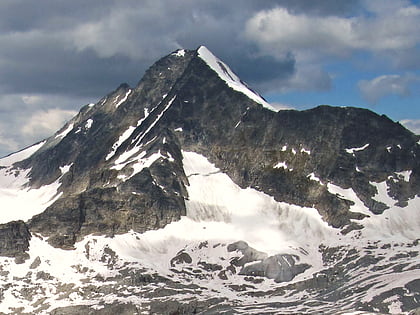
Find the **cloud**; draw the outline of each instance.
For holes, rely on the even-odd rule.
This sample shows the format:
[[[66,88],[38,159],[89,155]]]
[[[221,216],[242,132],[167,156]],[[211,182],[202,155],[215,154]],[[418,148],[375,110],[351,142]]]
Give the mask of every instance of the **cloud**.
[[[50,109],[46,111],[38,111],[32,114],[27,121],[23,126],[21,130],[24,136],[29,136],[35,138],[42,138],[50,136],[65,124],[65,122],[77,114],[77,111],[65,110],[57,108],[53,109]]]
[[[7,134],[5,136],[2,132],[3,129],[4,131],[4,128],[1,123],[0,126],[0,157],[2,157],[6,155],[11,152],[17,151],[19,148],[19,143],[15,141],[16,140],[10,138]]]
[[[257,1],[253,0],[179,0],[175,1],[155,0],[132,0],[120,1],[110,0],[92,1],[76,0],[70,1],[42,0],[33,5],[24,0],[0,1],[0,135],[5,139],[9,138],[20,145],[27,145],[31,138],[28,133],[19,135],[17,126],[21,126],[36,113],[57,109],[76,111],[82,104],[95,101],[125,81],[134,86],[152,63],[171,51],[180,47],[193,49],[204,44],[231,67],[242,79],[261,92],[283,93],[292,90],[305,91],[323,91],[333,88],[334,75],[328,65],[339,60],[347,61],[358,53],[369,53],[368,62],[386,59],[386,72],[397,73],[399,68],[407,72],[420,68],[419,39],[420,33],[415,31],[419,24],[419,8],[407,1],[345,0],[326,0],[322,1],[288,0]]]
[[[385,75],[379,76],[371,80],[363,80],[359,81],[358,85],[359,89],[363,96],[368,102],[372,103],[376,103],[382,98],[386,96],[391,94],[398,95],[402,97],[410,95],[410,87],[414,82],[419,81],[419,77],[410,74],[400,75],[395,74],[393,75]]]
[[[371,14],[351,17],[333,16],[320,16],[292,13],[286,8],[280,7],[259,12],[249,19],[246,25],[246,36],[258,44],[262,50],[278,55],[292,51],[297,54],[299,58],[312,59],[325,58],[329,56],[347,57],[354,51],[361,50],[375,53],[379,52],[414,49],[420,42],[420,33],[413,31],[420,22],[420,8],[401,1],[395,1],[393,5],[383,6],[383,2],[374,1],[368,7]]]
[[[0,96],[0,157],[17,150],[50,136],[62,126],[66,120],[75,115],[77,111],[72,108],[75,107],[78,109],[89,102],[88,99],[55,95],[29,94],[4,94]],[[59,109],[58,105],[62,106]]]
[[[420,135],[420,119],[415,120],[411,119],[404,119],[406,120],[401,120],[400,123],[405,127],[410,130],[417,135]]]
[[[271,102],[270,105],[271,105],[277,110],[289,110],[296,109],[290,105],[277,102]]]

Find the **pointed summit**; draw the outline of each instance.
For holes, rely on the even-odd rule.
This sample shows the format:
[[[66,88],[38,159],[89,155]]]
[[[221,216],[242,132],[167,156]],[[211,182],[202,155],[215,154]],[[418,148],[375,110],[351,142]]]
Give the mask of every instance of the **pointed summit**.
[[[405,312],[419,306],[418,268],[420,207],[420,138],[387,118],[363,109],[322,106],[306,111],[274,111],[225,64],[202,45],[196,50],[176,50],[153,64],[134,88],[123,84],[96,103],[87,105],[59,131],[44,141],[0,160],[0,280],[6,283],[0,295],[0,313],[96,314],[135,313],[259,313],[336,313],[353,310],[381,311],[385,313],[396,305]]]
[[[249,88],[228,66],[214,55],[208,48],[204,46],[200,46],[197,50],[198,56],[212,69],[216,72],[221,79],[225,81],[228,86],[235,90],[244,94],[256,102],[273,111],[278,111],[263,99],[260,95]]]

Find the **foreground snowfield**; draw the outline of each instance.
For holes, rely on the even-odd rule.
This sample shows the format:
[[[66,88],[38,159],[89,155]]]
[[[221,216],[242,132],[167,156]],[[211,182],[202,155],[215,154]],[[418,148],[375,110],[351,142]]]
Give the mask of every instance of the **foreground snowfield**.
[[[76,244],[74,250],[63,250],[51,247],[41,235],[33,235],[30,243],[29,258],[22,264],[16,264],[12,258],[0,258],[0,280],[3,298],[0,311],[8,314],[31,313],[48,314],[60,307],[87,305],[93,310],[117,303],[136,305],[145,315],[151,311],[151,301],[170,300],[184,301],[220,299],[220,306],[230,305],[236,313],[251,314],[278,312],[289,314],[312,312],[317,313],[368,314],[355,309],[358,302],[369,304],[385,293],[388,305],[387,313],[398,314],[402,312],[401,303],[393,290],[405,289],[410,297],[407,285],[418,278],[419,255],[418,233],[420,224],[419,198],[409,200],[409,207],[401,208],[390,204],[391,200],[384,189],[378,189],[377,200],[386,201],[392,207],[380,215],[373,215],[360,221],[364,228],[344,235],[324,222],[316,209],[276,202],[272,197],[251,188],[242,189],[203,156],[193,152],[183,152],[184,171],[189,181],[187,207],[187,216],[160,229],[141,234],[132,231],[112,238],[91,235]],[[20,219],[26,220],[45,209],[56,197],[60,182],[35,190],[28,190],[25,186],[29,170],[18,175],[8,174],[10,164],[30,155],[42,144],[2,160],[0,198],[2,202],[1,222]],[[231,261],[242,258],[241,252],[228,250],[229,244],[242,240],[265,257],[280,254],[289,254],[310,267],[287,283],[277,283],[273,280],[260,277],[246,277],[232,269]],[[343,290],[343,298],[336,302],[318,296],[306,286],[300,287],[301,283],[319,278],[319,274],[337,265],[341,267],[335,272],[344,273],[347,280],[339,290]],[[352,211],[367,213],[362,203],[351,190],[328,184],[329,190],[355,202]],[[325,259],[329,249],[334,249],[333,258]],[[374,265],[369,265],[364,257],[375,260]],[[117,293],[112,293],[109,287],[118,288]],[[347,290],[359,290],[346,295]]]

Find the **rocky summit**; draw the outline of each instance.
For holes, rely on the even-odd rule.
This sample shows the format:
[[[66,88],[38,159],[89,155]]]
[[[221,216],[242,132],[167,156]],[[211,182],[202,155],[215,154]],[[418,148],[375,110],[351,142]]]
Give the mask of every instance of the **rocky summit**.
[[[420,137],[384,116],[359,108],[323,106],[304,111],[276,110],[246,84],[224,63],[203,46],[195,50],[177,50],[156,62],[135,87],[123,84],[95,104],[88,104],[53,136],[30,147],[0,159],[0,313],[5,314],[401,314],[417,314],[420,310]]]

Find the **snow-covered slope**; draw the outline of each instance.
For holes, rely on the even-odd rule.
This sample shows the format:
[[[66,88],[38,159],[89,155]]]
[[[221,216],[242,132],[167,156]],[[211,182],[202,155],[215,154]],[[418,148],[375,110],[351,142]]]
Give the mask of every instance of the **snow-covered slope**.
[[[8,314],[272,314],[407,314],[420,306],[420,243],[420,170],[418,137],[388,119],[365,110],[322,106],[305,112],[265,110],[271,107],[204,46],[195,51],[179,50],[163,58],[150,68],[135,88],[123,84],[98,102],[86,106],[56,134],[42,142],[0,160],[0,312]]]
[[[28,186],[29,180],[30,169],[24,169],[14,168],[13,164],[29,157],[44,145],[45,141],[37,144],[4,158],[0,159],[0,196],[1,206],[0,223],[6,223],[15,220],[22,220],[26,221],[30,219],[35,215],[41,213],[59,197],[58,189],[60,185],[59,180],[47,185],[41,187],[37,189],[32,189]]]
[[[250,89],[228,66],[215,56],[213,54],[208,48],[204,46],[200,46],[198,50],[198,56],[204,60],[209,67],[211,67],[226,84],[233,89],[244,94],[256,102],[273,111],[276,111],[276,109],[262,98],[260,95]]]
[[[338,311],[354,311],[357,303],[374,305],[381,296],[398,289],[409,290],[409,285],[418,275],[417,266],[420,262],[413,253],[418,253],[419,245],[410,238],[406,231],[395,229],[391,226],[386,231],[382,222],[389,217],[386,212],[374,219],[367,219],[367,226],[362,235],[355,231],[346,235],[327,225],[315,210],[277,202],[271,197],[250,188],[242,189],[203,156],[193,152],[183,152],[184,169],[190,183],[188,187],[187,216],[160,229],[143,233],[130,232],[110,238],[102,236],[90,236],[77,243],[74,250],[68,251],[51,247],[43,237],[35,235],[30,242],[29,257],[25,263],[16,265],[11,258],[0,258],[2,271],[1,282],[10,284],[4,289],[0,312],[12,313],[19,308],[21,312],[48,314],[56,308],[77,306],[76,310],[82,310],[84,305],[93,311],[120,304],[134,305],[145,314],[150,312],[155,303],[181,300],[187,303],[191,299],[200,299],[204,305],[208,299],[223,298],[223,305],[240,314],[257,314],[275,312],[281,304],[281,313],[334,313]],[[246,276],[247,268],[280,254],[289,254],[300,263],[309,265],[305,271],[286,283],[279,283],[270,278]],[[332,306],[309,284],[305,290],[296,290],[296,285],[328,273],[331,267],[340,264],[342,269],[334,270],[346,274],[347,281],[343,283],[342,291],[365,289],[364,294],[350,295]],[[388,300],[386,313],[399,314],[403,311],[398,296],[390,295]],[[245,241],[249,245],[244,252],[231,246],[239,241]],[[335,249],[333,261],[325,261],[326,249]],[[380,261],[369,264],[358,264],[365,256]],[[148,280],[141,284],[135,284],[138,271]],[[418,217],[413,217],[407,229],[416,228]],[[235,263],[244,257],[250,260],[243,265]],[[373,233],[373,229],[382,229],[380,237]],[[158,293],[164,285],[167,292]],[[402,263],[402,270],[394,271]],[[349,261],[347,257],[352,255],[354,259]],[[401,259],[397,265],[395,257]],[[109,292],[111,287],[118,288]],[[219,312],[215,309],[209,313]]]

